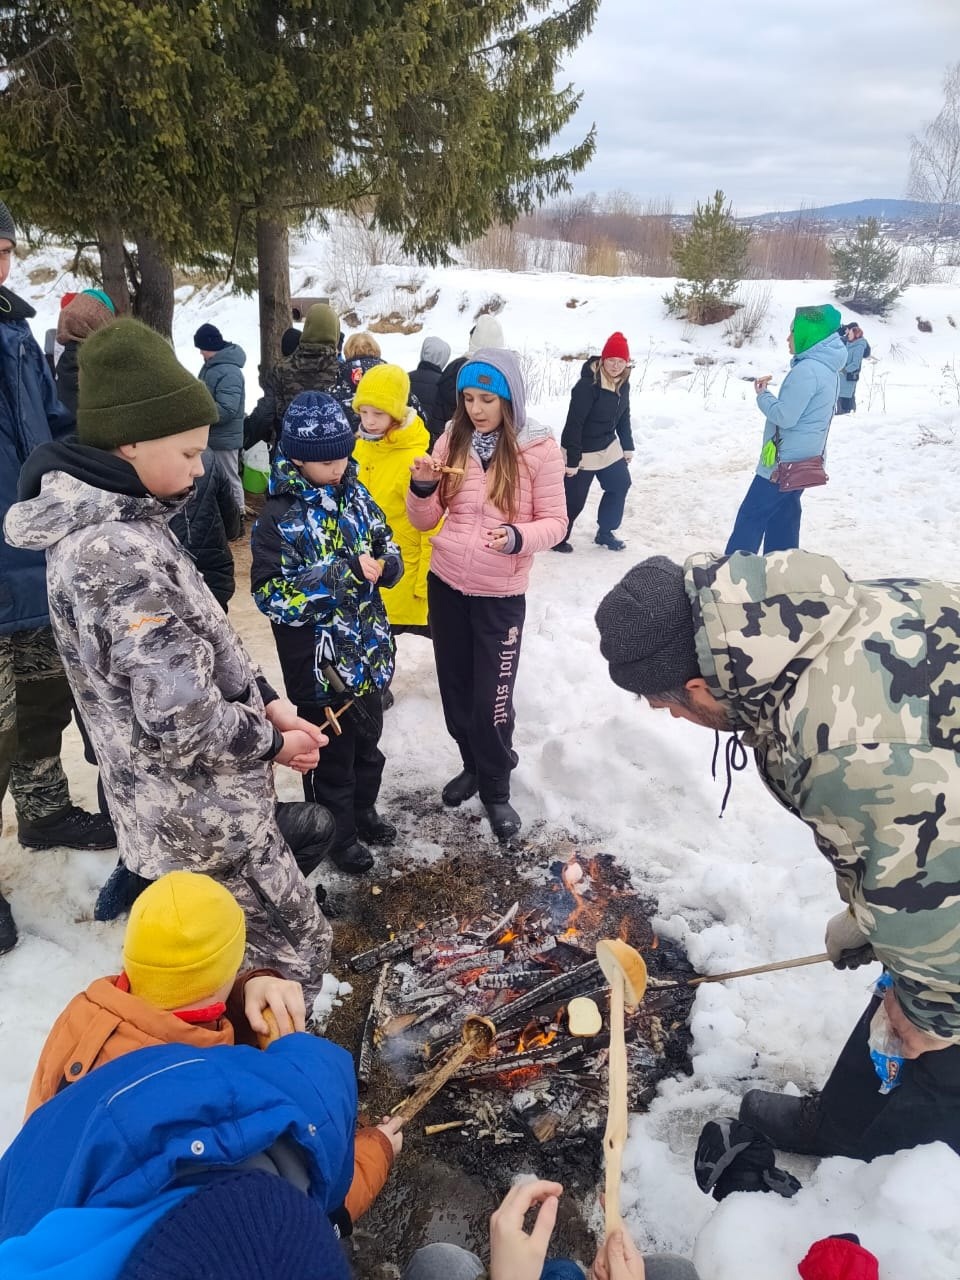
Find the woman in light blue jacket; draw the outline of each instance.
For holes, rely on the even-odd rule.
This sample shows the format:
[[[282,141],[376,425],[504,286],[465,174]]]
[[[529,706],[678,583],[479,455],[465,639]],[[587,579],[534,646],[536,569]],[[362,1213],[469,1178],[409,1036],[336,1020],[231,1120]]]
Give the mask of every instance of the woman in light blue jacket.
[[[836,411],[837,415],[841,415],[856,411],[856,391],[863,359],[868,358],[872,352],[859,325],[855,323],[847,325],[841,335],[846,343],[847,359],[839,379],[839,392]]]
[[[757,404],[766,419],[761,456],[753,481],[741,505],[725,552],[729,555],[736,551],[769,552],[799,547],[802,489],[782,493],[772,476],[778,464],[823,456],[837,397],[839,373],[846,363],[847,349],[838,334],[840,314],[832,305],[797,308],[787,344],[794,358],[777,397],[768,390],[769,376],[756,380]]]

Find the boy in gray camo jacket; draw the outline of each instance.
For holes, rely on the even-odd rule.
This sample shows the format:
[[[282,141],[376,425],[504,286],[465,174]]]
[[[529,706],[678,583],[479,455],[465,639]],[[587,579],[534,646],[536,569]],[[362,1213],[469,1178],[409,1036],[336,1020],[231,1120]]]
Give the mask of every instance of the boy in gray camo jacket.
[[[200,870],[226,885],[247,916],[248,965],[272,964],[316,991],[330,956],[331,930],[275,821],[274,763],[303,772],[315,766],[324,736],[270,687],[167,525],[190,495],[216,410],[208,391],[178,363],[166,340],[135,320],[121,319],[90,337],[81,350],[77,442],[36,448],[21,471],[20,500],[9,512],[3,529],[10,544],[46,550],[51,623],[70,684],[95,748],[125,868],[150,880],[177,869]]]

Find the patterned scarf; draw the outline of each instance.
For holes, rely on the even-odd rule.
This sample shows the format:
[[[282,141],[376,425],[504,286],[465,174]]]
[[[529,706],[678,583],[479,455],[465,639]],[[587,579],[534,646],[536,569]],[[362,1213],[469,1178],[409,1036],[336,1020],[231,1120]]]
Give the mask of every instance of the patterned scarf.
[[[502,427],[495,430],[484,433],[474,430],[472,438],[472,447],[478,456],[484,471],[487,469],[495,451],[501,435]]]

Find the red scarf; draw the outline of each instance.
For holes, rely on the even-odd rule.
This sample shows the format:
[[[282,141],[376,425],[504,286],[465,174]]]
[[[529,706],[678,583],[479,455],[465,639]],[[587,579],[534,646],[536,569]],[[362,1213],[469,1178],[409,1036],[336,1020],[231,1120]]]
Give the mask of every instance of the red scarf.
[[[177,1018],[191,1025],[201,1025],[207,1023],[217,1023],[226,1015],[226,1005],[222,1002],[216,1002],[208,1006],[191,1010],[171,1011]],[[123,971],[116,980],[115,985],[118,990],[126,993],[130,993],[129,979]]]

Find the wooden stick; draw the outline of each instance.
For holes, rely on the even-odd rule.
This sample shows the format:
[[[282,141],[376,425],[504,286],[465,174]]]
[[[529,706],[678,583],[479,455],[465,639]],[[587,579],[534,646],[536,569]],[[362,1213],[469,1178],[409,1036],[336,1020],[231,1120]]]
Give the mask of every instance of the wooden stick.
[[[749,968],[712,975],[706,975],[679,981],[661,982],[656,979],[650,979],[650,986],[662,990],[699,985],[705,983],[719,982],[735,978],[789,969],[827,962],[831,958],[828,952],[788,960],[755,966]]]
[[[463,1042],[446,1060],[430,1073],[420,1086],[391,1113],[400,1115],[404,1123],[416,1116],[470,1057],[485,1057],[496,1034],[495,1026],[488,1020],[474,1016],[468,1019],[463,1028]]]
[[[622,971],[617,971],[611,981],[608,1114],[604,1138],[605,1168],[605,1232],[607,1239],[614,1232],[622,1229],[620,1203],[623,1151],[627,1135],[628,1116],[627,1097],[627,1065],[624,1027],[625,983]]]
[[[257,1039],[258,1047],[262,1050],[267,1048],[267,1046],[282,1037],[276,1017],[272,1010],[269,1008],[263,1011],[263,1017],[268,1029],[267,1034],[257,1033]]]
[[[424,1126],[424,1136],[431,1136],[453,1130],[460,1129],[471,1123],[469,1120],[463,1119],[444,1123],[430,1125]]]
[[[374,1047],[374,1039],[378,1026],[391,966],[389,961],[383,964],[373,993],[363,1029],[358,1059],[357,1075],[359,1083],[368,1084],[372,1070]]]
[[[445,474],[465,475],[464,468],[446,466],[448,465],[441,465],[438,470]]]

